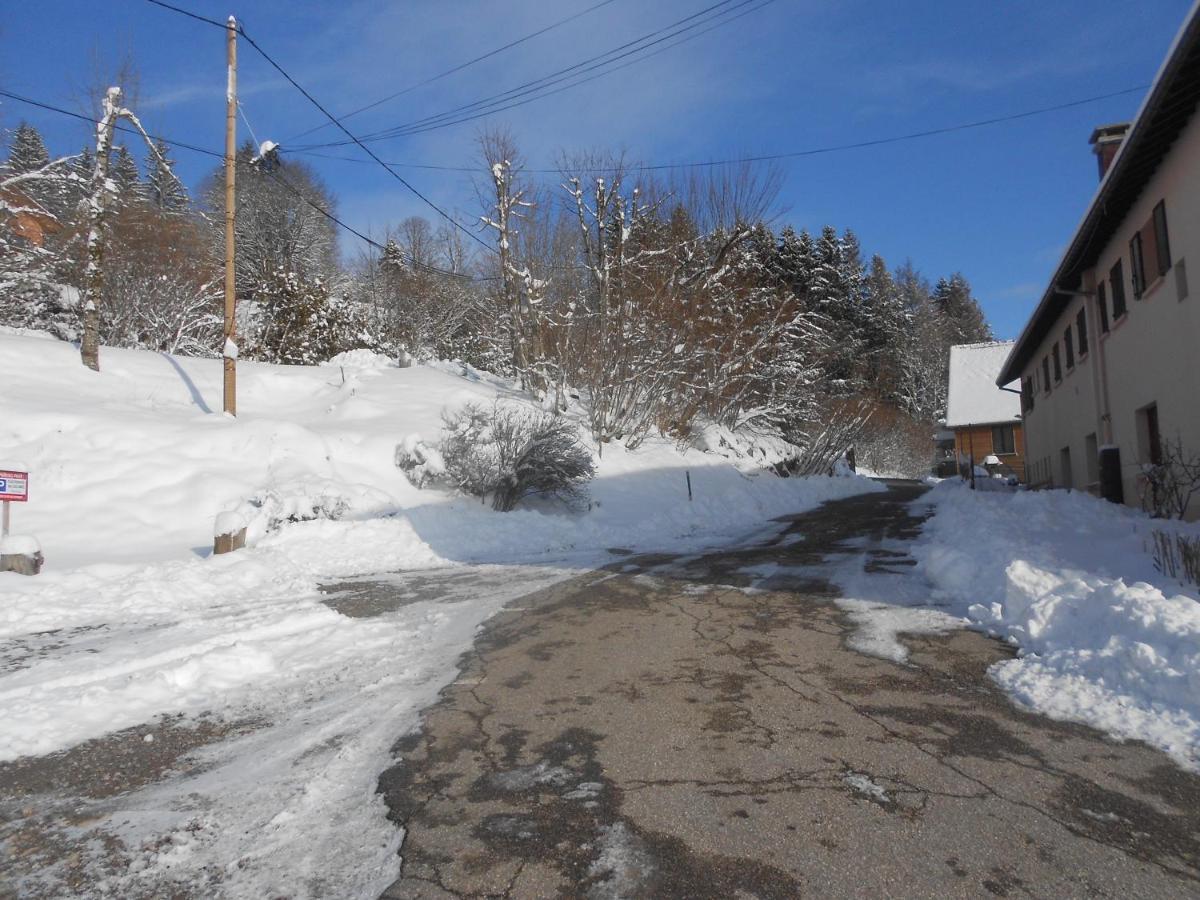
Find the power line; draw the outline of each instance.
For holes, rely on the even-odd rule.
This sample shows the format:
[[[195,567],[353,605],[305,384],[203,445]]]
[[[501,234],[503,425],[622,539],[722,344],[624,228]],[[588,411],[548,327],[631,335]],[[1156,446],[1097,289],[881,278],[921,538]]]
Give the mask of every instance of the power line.
[[[537,89],[521,92],[525,99],[507,98],[515,102],[497,101],[505,105],[494,105],[489,109],[447,121],[405,130],[400,133],[404,136],[419,134],[479,119],[549,97],[637,64],[699,37],[719,27],[723,27],[772,3],[775,0],[760,0],[758,4],[693,33],[685,35],[672,43],[667,44],[647,53],[642,53],[623,63],[606,68],[586,77],[577,77],[587,71],[603,67],[635,52],[629,52],[565,78],[555,80]],[[717,18],[756,0],[747,0],[728,10],[723,11]],[[571,82],[551,90],[542,90],[564,81]],[[690,29],[682,29],[675,34],[662,39],[676,37]],[[706,23],[702,22],[688,28],[693,28]],[[640,52],[653,44],[647,44]]]
[[[101,123],[97,120],[82,114],[4,90],[0,90],[0,95],[25,104],[67,116],[86,122],[94,126]],[[178,140],[165,137],[161,135],[150,133],[150,137],[171,146],[188,150],[214,158],[224,159],[224,154]],[[124,133],[137,135],[138,131],[114,123],[114,130]]]
[[[498,253],[496,249],[484,241],[443,210],[380,159],[302,86],[277,62],[239,25],[238,29],[243,38],[274,68],[341,131],[371,157],[387,172],[418,198],[453,226],[492,253]]]
[[[580,18],[615,1],[616,0],[603,0],[578,12],[463,63],[453,67],[349,112],[342,116],[343,120],[347,119],[458,72]],[[322,123],[287,140],[294,140],[327,127],[329,123]]]
[[[192,19],[220,28],[224,29],[228,27],[226,22],[221,22],[195,13],[162,1],[164,0],[147,0],[149,3],[185,16]]]
[[[715,160],[633,165],[623,167],[628,171],[652,171],[723,166],[754,162],[766,162],[819,155],[908,141],[1000,124],[1072,108],[1146,90],[1150,85],[1139,85],[1112,92],[1001,116],[927,130],[861,141],[786,152]],[[462,172],[479,172],[480,167],[391,162],[387,165],[439,171]],[[306,150],[292,150],[288,152],[319,158],[358,163],[368,162],[359,158],[329,155]],[[562,174],[559,168],[537,168],[523,170],[535,174]],[[610,166],[579,170],[587,173],[612,171]]]
[[[272,170],[263,169],[266,173],[288,190],[327,219],[380,251],[385,249],[383,245],[349,225],[305,195],[297,188]],[[92,125],[99,125],[99,121],[82,114],[0,89],[1,96],[45,110],[86,122]],[[150,137],[167,145],[223,160],[225,154],[150,132]],[[433,273],[473,281],[489,281],[493,278],[480,278],[418,263],[410,257],[407,261],[413,266]],[[114,124],[114,130],[137,135],[136,130]]]
[[[480,108],[499,105],[519,97],[539,91],[645,50],[757,0],[741,0],[729,9],[734,0],[718,0],[718,2],[670,24],[653,30],[602,53],[517,86],[474,102],[462,105],[438,114],[425,117],[365,135],[364,140],[380,140],[401,135]],[[313,149],[332,146],[344,146],[347,142],[340,141],[306,146],[300,149]]]
[[[352,133],[310,93],[301,85],[269,54],[254,40],[241,23],[236,24],[237,31],[252,48],[340,130],[403,186],[457,229],[493,254],[499,252],[447,213],[381,160]],[[228,26],[159,0],[147,0],[152,4],[206,24],[227,28]]]
[[[386,247],[362,232],[349,225],[315,201],[310,198],[272,169],[264,168],[264,172],[278,183],[327,219],[349,232],[380,252],[386,251]],[[406,261],[414,268],[433,274],[457,278],[472,282],[494,280],[493,278],[480,278],[463,273],[454,272],[418,262],[410,255],[406,255],[401,252],[406,257]]]

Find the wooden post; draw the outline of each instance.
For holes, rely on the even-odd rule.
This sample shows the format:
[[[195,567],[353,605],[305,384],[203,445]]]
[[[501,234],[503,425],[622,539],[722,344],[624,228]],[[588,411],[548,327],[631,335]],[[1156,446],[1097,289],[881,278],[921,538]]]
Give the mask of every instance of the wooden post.
[[[970,485],[972,490],[976,490],[975,459],[973,449],[973,426],[968,426],[969,452],[970,478]]]
[[[230,16],[227,23],[227,103],[225,169],[225,204],[224,341],[222,353],[223,361],[223,408],[225,413],[236,416],[236,361],[237,357],[235,251],[236,114],[237,106],[236,83],[236,42],[237,24],[234,17]]]

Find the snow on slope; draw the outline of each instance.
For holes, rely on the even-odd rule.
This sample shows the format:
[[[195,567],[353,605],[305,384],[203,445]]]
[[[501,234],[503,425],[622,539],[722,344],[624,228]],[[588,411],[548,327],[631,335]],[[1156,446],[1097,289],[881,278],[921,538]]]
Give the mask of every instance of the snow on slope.
[[[1200,535],[1200,526],[1154,521],[1139,512],[1075,492],[973,493],[955,480],[941,483],[920,502],[932,502],[934,513],[913,551],[924,573],[937,588],[937,597],[977,626],[1010,640],[1019,647],[1020,658],[995,665],[989,674],[1021,703],[1053,717],[1084,722],[1123,738],[1142,739],[1167,751],[1186,767],[1200,768],[1200,596],[1194,586],[1185,586],[1157,572],[1144,545],[1152,528],[1168,528]]]
[[[218,868],[234,895],[373,896],[396,874],[398,835],[375,792],[375,778],[390,760],[390,748],[449,679],[479,625],[510,599],[551,584],[606,556],[605,547],[689,548],[759,527],[769,518],[881,486],[863,479],[781,479],[744,473],[724,458],[652,440],[635,452],[606,446],[586,513],[546,509],[497,514],[473,500],[411,486],[394,464],[395,446],[413,433],[435,440],[443,408],[517,395],[508,384],[455,366],[396,368],[369,354],[353,353],[340,365],[292,368],[239,362],[238,419],[220,414],[220,362],[104,348],[100,374],[81,367],[74,347],[34,336],[0,334],[0,467],[31,471],[30,502],[14,510],[14,530],[38,536],[47,566],[37,578],[0,574],[0,761],[52,752],[131,726],[153,731],[160,715],[205,713],[259,723],[251,735],[210,748],[211,767],[195,778],[139,791],[107,824],[131,847],[151,847],[134,879],[194,878]],[[321,603],[318,581],[360,574],[498,562],[510,563],[484,590],[449,592],[372,619],[348,619]],[[251,497],[265,498],[278,513],[340,507],[342,518],[300,522],[269,534],[255,521],[248,550],[210,557],[214,518]],[[107,887],[120,896],[128,885],[118,878]],[[694,501],[688,501],[685,471],[690,472]]]

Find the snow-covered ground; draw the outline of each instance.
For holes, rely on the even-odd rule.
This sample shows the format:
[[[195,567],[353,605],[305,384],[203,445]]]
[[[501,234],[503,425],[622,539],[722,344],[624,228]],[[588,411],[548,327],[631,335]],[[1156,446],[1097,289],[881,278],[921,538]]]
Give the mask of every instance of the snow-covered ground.
[[[1084,722],[1123,738],[1140,738],[1165,750],[1184,766],[1200,769],[1200,597],[1195,586],[1184,585],[1156,571],[1147,548],[1150,532],[1160,527],[1200,536],[1200,526],[1152,520],[1142,513],[1076,492],[972,492],[955,478],[939,484],[918,502],[932,504],[933,515],[912,551],[923,574],[935,588],[933,600],[947,612],[965,617],[973,626],[1008,639],[1019,648],[1019,658],[994,665],[990,674],[1013,698],[1051,717]]]
[[[498,514],[472,500],[412,486],[395,464],[396,446],[415,435],[436,440],[442,411],[470,401],[521,400],[509,384],[451,365],[399,367],[358,351],[340,365],[294,368],[239,362],[238,419],[220,414],[220,362],[104,348],[100,374],[83,368],[72,346],[30,335],[0,334],[0,468],[30,471],[30,502],[14,509],[14,532],[36,536],[47,560],[36,578],[0,573],[0,761],[58,751],[127,727],[144,728],[150,741],[163,715],[211,713],[227,721],[253,721],[249,732],[201,752],[212,756],[198,775],[141,789],[103,827],[140,852],[135,869],[111,874],[103,890],[121,897],[138,884],[214,871],[235,896],[305,895],[372,896],[396,874],[398,835],[375,793],[375,778],[390,760],[390,748],[454,674],[456,661],[483,621],[510,600],[606,558],[607,547],[690,549],[761,526],[766,519],[880,486],[863,478],[781,479],[742,469],[727,457],[652,440],[635,452],[607,445],[585,511],[546,508]],[[428,570],[506,563],[485,590],[453,587],[373,618],[348,618],[322,603],[318,583],[373,572]],[[214,519],[253,501],[249,549],[220,557],[210,556]],[[267,532],[269,521],[333,511],[337,517],[298,522]]]

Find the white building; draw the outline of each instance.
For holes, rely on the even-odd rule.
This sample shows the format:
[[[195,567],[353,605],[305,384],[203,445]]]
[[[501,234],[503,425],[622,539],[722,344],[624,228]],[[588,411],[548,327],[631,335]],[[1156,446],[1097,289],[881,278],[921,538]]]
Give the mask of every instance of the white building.
[[[1187,260],[1200,272],[1200,118],[1195,114],[1200,93],[1200,3],[1193,6],[1132,125],[1101,127],[1091,136],[1103,179],[1033,315],[1022,332],[996,381],[1003,385],[1020,378],[1025,431],[1027,478],[1033,484],[1091,490],[1116,501],[1138,506],[1149,487],[1145,466],[1162,461],[1164,442],[1178,443],[1194,454],[1200,450],[1200,298],[1189,294]]]

